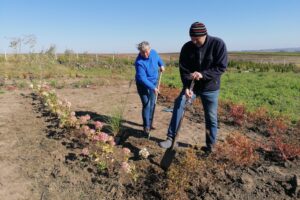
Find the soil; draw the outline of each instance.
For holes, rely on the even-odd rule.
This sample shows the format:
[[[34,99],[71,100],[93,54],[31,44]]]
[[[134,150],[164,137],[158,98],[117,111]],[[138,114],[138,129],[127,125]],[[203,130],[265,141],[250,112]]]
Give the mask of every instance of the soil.
[[[184,191],[184,195],[174,196],[167,190],[168,184],[168,172],[161,168],[160,162],[166,152],[156,144],[165,138],[172,112],[167,109],[172,107],[172,100],[160,96],[155,113],[155,130],[151,131],[151,137],[149,141],[142,133],[141,104],[134,84],[130,85],[128,81],[111,81],[105,85],[82,88],[72,88],[71,86],[56,90],[60,98],[65,98],[72,103],[72,108],[78,116],[90,113],[92,119],[104,121],[113,116],[114,112],[124,106],[124,119],[122,125],[123,140],[120,146],[129,148],[133,154],[130,159],[134,162],[139,175],[137,181],[123,181],[117,176],[109,176],[97,172],[92,163],[84,160],[79,156],[82,146],[74,138],[74,131],[58,128],[57,119],[46,111],[33,93],[29,90],[21,90],[17,89],[6,91],[0,95],[0,199],[8,200],[21,199],[107,199],[259,199],[300,199],[300,159],[295,159],[284,163],[262,158],[256,165],[249,167],[240,167],[228,168],[223,171],[214,171],[214,169],[206,169],[208,174],[213,174],[213,178],[199,174],[195,174],[189,183],[189,190]],[[172,165],[176,165],[185,156],[185,151],[191,147],[197,148],[204,145],[204,123],[201,108],[191,109],[184,120],[178,140],[178,145]],[[236,127],[220,123],[218,142],[222,142],[231,133],[240,129]],[[150,153],[149,159],[139,159],[138,153],[145,146]],[[244,133],[252,137],[258,137],[257,133],[248,131]],[[201,152],[199,159],[210,159],[202,157]]]

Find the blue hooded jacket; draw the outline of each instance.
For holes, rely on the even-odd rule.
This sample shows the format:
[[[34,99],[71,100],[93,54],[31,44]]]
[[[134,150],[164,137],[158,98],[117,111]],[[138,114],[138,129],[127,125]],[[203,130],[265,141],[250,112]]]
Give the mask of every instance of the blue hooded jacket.
[[[164,66],[164,64],[162,60],[159,56],[157,52],[151,48],[150,53],[148,58],[141,57],[140,53],[137,57],[135,63],[136,74],[135,76],[137,85],[138,84],[144,85],[147,88],[153,90],[156,88],[157,81],[158,77],[158,71],[159,67]]]

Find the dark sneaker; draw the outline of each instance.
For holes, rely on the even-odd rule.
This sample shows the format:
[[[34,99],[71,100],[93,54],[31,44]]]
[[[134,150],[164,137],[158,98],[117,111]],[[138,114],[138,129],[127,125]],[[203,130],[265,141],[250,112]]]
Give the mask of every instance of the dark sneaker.
[[[173,142],[173,138],[169,137],[167,137],[167,139],[165,141],[159,142],[159,146],[165,149],[167,149],[171,147]]]
[[[202,149],[201,150],[204,152],[204,156],[207,157],[212,153],[212,148],[206,147],[208,146],[204,146],[200,148]]]
[[[148,128],[144,127],[144,134],[148,137],[146,138],[150,138],[150,128]]]

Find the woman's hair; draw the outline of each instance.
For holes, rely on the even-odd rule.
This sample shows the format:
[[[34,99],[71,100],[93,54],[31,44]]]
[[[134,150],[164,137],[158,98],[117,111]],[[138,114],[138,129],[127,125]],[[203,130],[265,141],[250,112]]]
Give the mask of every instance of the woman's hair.
[[[137,49],[140,51],[144,51],[150,48],[150,46],[149,42],[145,41],[143,41],[137,45]]]

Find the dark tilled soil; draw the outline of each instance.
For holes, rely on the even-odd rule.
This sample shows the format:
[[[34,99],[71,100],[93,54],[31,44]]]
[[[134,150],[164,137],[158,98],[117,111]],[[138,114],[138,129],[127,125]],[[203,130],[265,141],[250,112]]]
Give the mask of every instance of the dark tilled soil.
[[[263,155],[258,163],[250,167],[225,167],[223,171],[213,168],[200,169],[201,173],[194,173],[187,189],[183,190],[181,195],[175,196],[170,193],[170,182],[168,182],[168,173],[161,168],[160,163],[166,152],[158,147],[157,143],[166,137],[165,136],[171,115],[171,113],[162,111],[166,108],[172,107],[172,103],[162,98],[156,107],[155,122],[156,129],[152,131],[150,140],[146,139],[142,133],[141,104],[134,84],[129,89],[127,81],[117,84],[112,84],[100,87],[75,89],[67,88],[57,90],[59,96],[72,102],[72,109],[79,115],[87,113],[97,120],[104,120],[112,116],[115,110],[126,102],[124,121],[122,125],[124,137],[120,147],[128,147],[132,152],[130,160],[134,162],[139,176],[137,180],[124,180],[118,175],[110,175],[98,173],[95,166],[89,160],[85,160],[79,155],[83,146],[74,138],[76,131],[57,128],[57,119],[49,114],[31,92],[26,90],[21,90],[10,91],[0,94],[0,137],[0,198],[9,200],[16,199],[295,199],[300,198],[300,163],[299,159],[283,163],[267,159],[268,155]],[[201,111],[196,110],[196,114],[192,109],[187,115],[178,138],[179,146],[171,167],[178,164],[185,156],[185,152],[191,145],[202,146],[204,142],[204,125]],[[238,128],[220,123],[219,142],[223,141],[226,136]],[[137,152],[145,146],[151,154],[148,159],[140,159]],[[199,149],[194,151],[199,154],[199,160],[207,160]],[[250,138],[256,133],[247,132]]]

